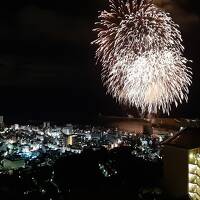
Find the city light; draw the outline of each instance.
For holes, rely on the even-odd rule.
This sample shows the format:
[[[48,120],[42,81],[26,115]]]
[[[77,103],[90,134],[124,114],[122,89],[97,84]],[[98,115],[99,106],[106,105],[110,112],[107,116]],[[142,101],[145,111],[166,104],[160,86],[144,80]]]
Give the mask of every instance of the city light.
[[[124,146],[132,147],[132,155],[146,160],[152,160],[161,159],[159,143],[162,141],[162,136],[150,135],[145,136],[140,133],[118,131],[117,129],[110,129],[91,127],[87,127],[83,129],[80,129],[79,126],[68,125],[63,127],[51,127],[50,125],[41,127],[42,126],[21,126],[17,124],[13,126],[5,127],[3,132],[1,133],[0,146],[0,152],[2,152],[3,157],[1,169],[8,168],[10,167],[12,170],[12,165],[16,167],[13,168],[24,166],[28,167],[29,166],[43,158],[43,156],[47,154],[48,161],[38,163],[39,166],[48,164],[49,162],[53,162],[62,155],[68,152],[76,154],[81,154],[85,149],[90,148],[94,150],[100,149],[103,147],[110,150]],[[25,163],[22,165],[15,165],[15,160]],[[152,149],[154,145],[157,149]],[[9,163],[9,165],[5,165],[5,163]]]

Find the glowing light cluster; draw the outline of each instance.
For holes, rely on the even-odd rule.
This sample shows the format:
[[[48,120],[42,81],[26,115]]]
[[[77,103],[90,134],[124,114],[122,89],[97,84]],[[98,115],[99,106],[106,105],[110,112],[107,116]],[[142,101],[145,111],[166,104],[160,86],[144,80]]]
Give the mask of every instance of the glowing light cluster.
[[[178,105],[178,104],[188,100],[189,87],[191,84],[191,77],[192,73],[190,68],[186,66],[188,61],[183,55],[184,48],[182,44],[182,38],[177,24],[175,24],[169,14],[154,5],[152,1],[144,0],[129,0],[125,1],[121,0],[109,0],[110,4],[110,10],[101,12],[99,16],[100,21],[96,23],[97,28],[93,29],[99,35],[93,43],[98,46],[96,53],[97,60],[101,62],[103,66],[102,73],[102,78],[106,87],[108,92],[120,103],[135,106],[143,112],[156,113],[160,110],[164,113],[169,113],[172,104]]]

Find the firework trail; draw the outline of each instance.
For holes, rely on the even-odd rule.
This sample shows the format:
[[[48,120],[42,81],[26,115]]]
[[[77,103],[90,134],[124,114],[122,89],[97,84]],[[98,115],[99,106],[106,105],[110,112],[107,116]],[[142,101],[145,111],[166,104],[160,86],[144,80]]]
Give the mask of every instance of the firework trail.
[[[144,0],[128,0],[124,1],[120,0],[109,0],[110,6],[109,11],[102,11],[99,16],[99,22],[96,22],[96,28],[94,30],[98,36],[96,40],[91,43],[98,46],[96,53],[97,61],[101,62],[103,67],[102,72],[102,77],[104,84],[107,88],[107,92],[111,94],[119,103],[125,104],[136,107],[143,112],[156,113],[160,110],[164,113],[169,113],[172,104],[178,107],[178,104],[188,100],[189,86],[191,85],[192,73],[190,68],[186,66],[188,60],[183,56],[184,48],[182,44],[182,38],[177,24],[175,24],[169,14],[154,5],[152,1]]]

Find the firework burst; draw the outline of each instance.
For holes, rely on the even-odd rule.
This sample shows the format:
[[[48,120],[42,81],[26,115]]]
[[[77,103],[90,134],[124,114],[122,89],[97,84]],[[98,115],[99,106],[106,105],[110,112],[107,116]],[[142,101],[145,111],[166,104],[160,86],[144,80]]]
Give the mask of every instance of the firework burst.
[[[188,100],[189,87],[191,84],[191,69],[185,65],[189,62],[183,55],[184,48],[182,44],[182,37],[177,24],[175,24],[169,14],[154,5],[152,1],[142,0],[129,0],[125,1],[119,0],[109,0],[110,6],[109,11],[102,11],[99,16],[99,22],[96,23],[97,28],[93,29],[99,35],[94,42],[98,47],[96,53],[97,60],[101,62],[103,67],[102,72],[102,78],[107,90],[118,102],[132,106],[135,106],[143,112],[154,113],[160,110],[164,113],[169,113],[172,104],[178,105],[178,104]]]

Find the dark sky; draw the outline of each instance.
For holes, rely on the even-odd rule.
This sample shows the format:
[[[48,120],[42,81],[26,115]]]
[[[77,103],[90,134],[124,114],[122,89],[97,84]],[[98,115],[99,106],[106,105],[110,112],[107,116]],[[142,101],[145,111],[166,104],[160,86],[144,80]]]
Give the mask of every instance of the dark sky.
[[[108,0],[88,0],[64,1],[58,0],[54,1],[44,0],[27,0],[9,1],[0,4],[0,77],[1,99],[0,97],[1,108],[0,112],[8,119],[69,119],[73,116],[94,116],[99,113],[118,115],[134,112],[117,104],[110,96],[105,94],[105,90],[102,85],[100,77],[100,66],[96,66],[94,56],[96,49],[89,44],[95,38],[95,34],[91,31],[94,23],[97,19],[98,11],[106,8],[108,4]],[[175,21],[180,24],[186,50],[185,55],[194,62],[191,65],[194,73],[192,86],[188,104],[184,104],[172,112],[172,116],[200,117],[200,97],[199,93],[200,89],[200,70],[199,51],[200,41],[199,37],[200,33],[200,21],[198,1],[194,0],[155,0],[156,3],[171,13]]]

